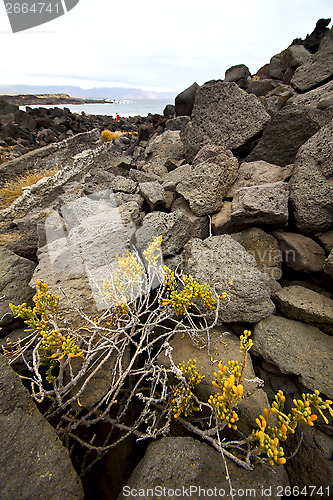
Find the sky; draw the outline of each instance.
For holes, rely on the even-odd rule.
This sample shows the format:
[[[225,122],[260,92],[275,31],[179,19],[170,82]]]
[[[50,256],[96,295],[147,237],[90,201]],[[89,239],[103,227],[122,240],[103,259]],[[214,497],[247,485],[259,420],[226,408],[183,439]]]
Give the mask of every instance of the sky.
[[[120,86],[179,93],[195,81],[200,85],[212,79],[223,79],[227,68],[237,64],[247,64],[252,75],[273,56],[286,48],[296,38],[303,38],[313,30],[318,19],[333,17],[332,0],[169,0],[165,1],[149,0],[81,0],[74,8],[64,15],[43,25],[22,32],[12,33],[4,5],[0,0],[1,85],[74,85],[84,88]]]

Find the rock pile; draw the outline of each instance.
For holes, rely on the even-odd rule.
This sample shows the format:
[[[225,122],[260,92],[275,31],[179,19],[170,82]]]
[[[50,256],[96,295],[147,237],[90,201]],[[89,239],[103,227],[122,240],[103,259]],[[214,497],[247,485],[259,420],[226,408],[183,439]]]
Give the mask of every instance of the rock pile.
[[[20,327],[6,309],[8,302],[30,301],[32,292],[27,285],[39,279],[62,286],[79,307],[93,313],[94,305],[84,271],[75,267],[75,252],[60,253],[61,266],[57,268],[49,255],[47,244],[52,240],[64,252],[66,241],[74,241],[78,234],[83,234],[81,252],[88,252],[91,244],[104,244],[108,239],[107,222],[96,217],[105,192],[110,189],[128,238],[141,249],[154,235],[162,235],[162,253],[168,264],[191,273],[197,281],[208,283],[230,297],[230,304],[220,311],[218,329],[230,332],[217,347],[222,364],[239,356],[238,337],[246,326],[253,331],[252,361],[254,373],[265,381],[264,389],[245,399],[243,411],[246,428],[280,388],[285,392],[287,408],[303,393],[318,389],[328,398],[333,399],[331,374],[333,367],[333,99],[333,29],[308,51],[305,44],[292,45],[272,59],[252,77],[244,64],[230,69],[225,80],[211,81],[199,87],[195,84],[181,94],[175,102],[176,117],[170,118],[154,132],[141,129],[138,140],[115,139],[112,143],[102,143],[98,129],[79,134],[55,145],[47,146],[4,165],[1,170],[7,176],[51,165],[59,168],[55,176],[40,180],[0,214],[0,242],[2,252],[0,282],[2,338],[15,338]],[[167,437],[151,445],[128,482],[128,488],[146,488],[159,485],[165,478],[167,488],[175,488],[177,484],[207,487],[215,481],[220,489],[226,488],[219,453],[190,437]],[[304,429],[303,445],[299,454],[286,462],[284,477],[280,466],[278,475],[271,479],[266,469],[258,469],[256,479],[234,472],[232,480],[235,489],[254,482],[261,485],[255,498],[267,498],[263,491],[273,484],[302,487],[333,488],[333,449],[332,424]],[[206,381],[212,380],[213,370],[207,350],[195,347],[189,339],[175,338],[173,347],[177,361],[195,357],[204,371]],[[114,452],[110,452],[100,467],[105,474],[115,477]],[[124,484],[119,484],[117,488],[103,489],[104,498],[116,498]],[[298,434],[287,452],[291,455],[297,446]],[[65,112],[59,125],[66,127],[68,117]],[[63,498],[83,498],[78,495],[64,493]],[[50,120],[49,116],[40,112],[39,119]],[[27,120],[38,118],[28,113]]]
[[[106,129],[113,131],[117,130],[135,132],[139,130],[140,125],[151,124],[151,118],[131,117],[126,119],[122,119],[118,122],[110,116],[96,115],[88,115],[83,112],[81,114],[73,113],[67,108],[62,109],[56,107],[47,109],[42,107],[32,108],[26,105],[26,111],[20,110],[18,105],[10,104],[0,98],[0,164],[19,157],[24,154],[35,149],[67,139],[79,133],[82,133],[97,128],[101,130]]]

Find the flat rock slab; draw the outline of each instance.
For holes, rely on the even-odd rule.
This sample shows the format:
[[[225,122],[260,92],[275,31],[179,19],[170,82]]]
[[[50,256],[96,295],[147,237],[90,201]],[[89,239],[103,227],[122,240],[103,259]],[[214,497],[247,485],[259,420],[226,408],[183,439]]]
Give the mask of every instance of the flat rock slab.
[[[100,147],[101,143],[101,137],[99,129],[93,129],[92,131],[81,133],[57,143],[54,143],[30,152],[19,158],[6,163],[0,166],[0,177],[2,182],[11,181],[21,175],[25,175],[28,171],[37,171],[46,169],[53,169],[57,168],[62,169],[64,166],[73,164],[73,157],[79,153],[87,149],[94,149]]]
[[[261,225],[268,226],[283,227],[287,224],[288,218],[288,203],[289,191],[287,183],[281,181],[279,182],[263,184],[258,186],[246,187],[239,189],[235,194],[232,202],[230,220],[231,224],[240,228],[252,225]]]
[[[255,260],[241,245],[228,235],[210,237],[202,241],[196,238],[191,239],[184,248],[184,263],[185,271],[190,274],[200,283],[207,283],[212,287],[216,285],[217,294],[227,293],[231,301],[220,310],[219,317],[222,323],[238,321],[255,322],[270,315],[274,310],[274,306],[270,298],[270,287],[263,274],[258,269]]]
[[[7,364],[4,357],[0,355],[0,498],[8,500],[28,499],[45,500],[80,500],[84,497],[81,483],[72,465],[67,451],[61,443],[54,430],[42,416],[32,401],[28,392],[23,386],[19,378]]]
[[[323,270],[325,261],[325,252],[323,248],[310,238],[297,233],[293,233],[278,231],[274,231],[273,236],[278,240],[280,248],[283,254],[284,261],[287,266],[298,271],[309,273],[319,272]]]
[[[211,143],[233,150],[243,145],[259,133],[270,119],[270,117],[258,100],[253,94],[248,94],[235,83],[218,80],[214,80],[206,83],[197,90],[192,116],[192,121],[186,127],[185,136],[186,156],[192,160],[204,144]]]
[[[273,315],[260,321],[254,328],[252,353],[261,356],[268,362],[278,367],[283,374],[292,374],[298,376],[301,383],[311,391],[318,390],[331,399],[333,396],[333,381],[331,375],[333,368],[333,338],[326,335],[317,328],[294,320]]]
[[[251,162],[244,162],[240,165],[237,179],[228,191],[225,197],[230,198],[234,196],[235,192],[244,187],[258,186],[259,185],[269,183],[274,183],[280,181],[284,181],[291,176],[292,166],[281,167],[281,166],[272,164],[262,160],[259,160]]]
[[[304,322],[316,326],[329,335],[333,335],[333,300],[305,287],[293,285],[281,289],[274,294],[273,299],[276,304],[278,309],[289,318]]]
[[[333,95],[333,80],[323,85],[318,88],[314,89],[303,94],[296,94],[295,96],[291,97],[289,102],[293,104],[303,104],[317,108],[324,109],[330,105],[332,105]]]
[[[161,492],[155,494],[162,500],[172,500],[190,498],[195,499],[204,498],[222,499],[232,500],[237,492],[237,498],[277,499],[281,497],[276,496],[277,487],[283,485],[283,467],[278,467],[274,470],[257,464],[253,471],[247,471],[227,459],[227,464],[232,485],[235,491],[231,497],[230,492],[230,487],[223,458],[221,454],[205,443],[201,442],[190,437],[165,437],[149,445],[148,449],[144,457],[132,474],[118,500],[124,500],[130,494],[130,499],[148,498],[147,488],[160,488]],[[199,495],[199,487],[206,490],[206,497],[203,496],[203,489]],[[270,487],[272,494],[268,494]],[[136,489],[136,496],[132,494]]]

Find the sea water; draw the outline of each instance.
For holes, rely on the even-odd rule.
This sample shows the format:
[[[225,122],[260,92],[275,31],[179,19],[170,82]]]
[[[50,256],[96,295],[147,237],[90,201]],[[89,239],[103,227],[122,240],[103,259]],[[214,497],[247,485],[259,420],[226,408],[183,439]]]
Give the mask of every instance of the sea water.
[[[137,116],[146,116],[150,113],[163,115],[164,108],[168,104],[174,104],[174,100],[156,99],[133,99],[129,100],[123,100],[112,103],[98,104],[80,104],[38,105],[32,105],[28,107],[35,108],[41,107],[46,108],[52,108],[56,107],[61,108],[68,108],[71,112],[80,114],[83,112],[89,115],[106,115],[115,117],[117,113],[122,117]],[[20,106],[20,109],[26,111],[26,106]]]

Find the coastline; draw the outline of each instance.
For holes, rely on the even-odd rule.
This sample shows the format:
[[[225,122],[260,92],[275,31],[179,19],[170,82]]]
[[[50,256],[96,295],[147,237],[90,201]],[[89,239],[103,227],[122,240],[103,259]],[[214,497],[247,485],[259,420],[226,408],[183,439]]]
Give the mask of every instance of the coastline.
[[[86,104],[99,104],[116,103],[118,100],[106,99],[100,99],[82,98],[69,96],[68,94],[0,94],[0,98],[4,99],[10,104],[21,106],[34,105],[62,105],[71,104],[75,105]]]

